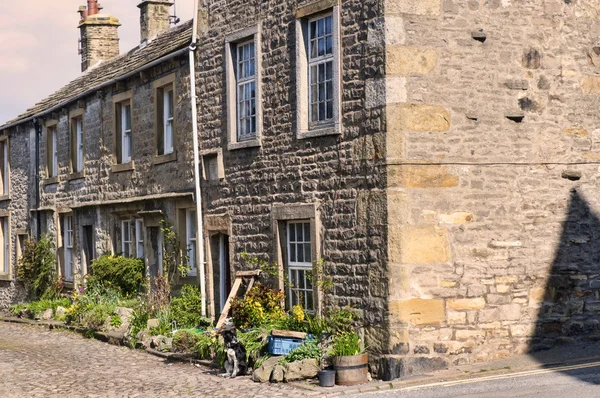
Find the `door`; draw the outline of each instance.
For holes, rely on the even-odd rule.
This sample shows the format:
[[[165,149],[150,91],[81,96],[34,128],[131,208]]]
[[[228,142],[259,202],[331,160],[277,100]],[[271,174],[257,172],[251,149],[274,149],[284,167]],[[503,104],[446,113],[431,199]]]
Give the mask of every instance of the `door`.
[[[216,314],[220,314],[224,306],[231,289],[231,276],[229,250],[229,236],[225,234],[218,234],[211,237],[211,247],[213,270],[214,279],[213,277],[215,304],[215,310]]]
[[[83,273],[92,274],[92,270],[91,263],[94,258],[94,254],[93,241],[94,243],[93,234],[93,226],[89,225],[84,225],[86,226],[82,226],[82,251],[83,263],[85,268]]]

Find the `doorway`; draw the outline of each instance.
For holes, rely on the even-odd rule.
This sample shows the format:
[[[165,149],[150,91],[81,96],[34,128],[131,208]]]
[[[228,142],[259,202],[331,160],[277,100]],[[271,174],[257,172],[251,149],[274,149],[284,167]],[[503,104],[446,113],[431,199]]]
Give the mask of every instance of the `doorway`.
[[[91,264],[94,257],[94,250],[93,225],[83,225],[82,228],[82,264],[84,265],[83,274],[92,274],[92,269]]]
[[[213,269],[213,279],[215,306],[215,312],[218,316],[222,311],[231,289],[231,276],[229,250],[229,236],[225,234],[217,234],[212,236],[210,241],[211,245],[211,257]]]

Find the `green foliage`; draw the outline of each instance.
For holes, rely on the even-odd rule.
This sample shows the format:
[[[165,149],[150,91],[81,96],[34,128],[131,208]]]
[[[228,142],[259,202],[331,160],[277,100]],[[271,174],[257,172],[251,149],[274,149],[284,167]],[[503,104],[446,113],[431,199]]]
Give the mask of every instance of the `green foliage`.
[[[155,313],[155,318],[159,320],[159,326],[154,328],[149,329],[150,335],[154,336],[161,335],[166,336],[170,336],[172,333],[173,328],[172,328],[170,308],[168,307],[162,309]]]
[[[328,322],[328,327],[327,325],[328,332],[332,334],[342,332],[349,332],[354,330],[353,324],[355,320],[357,320],[359,315],[356,310],[350,307],[346,307],[342,308],[337,308],[326,311],[326,318]]]
[[[188,273],[190,269],[188,265],[188,255],[181,252],[180,247],[181,247],[179,238],[172,225],[166,220],[161,220],[161,230],[163,233],[163,269],[170,286],[175,282],[176,276],[185,277]]]
[[[194,333],[184,330],[179,330],[173,335],[172,350],[173,352],[177,352],[188,353],[194,351],[195,348],[199,340],[198,336]]]
[[[172,299],[170,305],[171,315],[171,319],[174,320],[179,328],[184,327],[196,327],[202,324],[206,324],[207,319],[201,316],[202,304],[200,290],[198,286],[192,285],[183,285],[181,296]]]
[[[110,324],[111,326],[116,328],[120,327],[122,323],[122,319],[121,318],[118,314],[112,314],[110,318]]]
[[[147,327],[147,322],[149,319],[149,315],[147,310],[147,306],[140,302],[137,306],[133,308],[133,311],[130,318],[130,322],[131,326],[130,332],[131,346],[135,347],[137,340],[137,336],[139,332]]]
[[[61,306],[66,309],[70,307],[72,302],[67,298],[60,298],[62,299],[42,300],[36,301],[24,304],[20,304],[16,305],[10,307],[10,312],[14,315],[18,315],[23,309],[27,309],[31,318],[34,318],[35,316],[40,314],[48,309],[52,309],[53,313],[56,311],[57,307]]]
[[[217,335],[208,333],[204,333],[197,336],[198,340],[195,349],[197,356],[201,359],[214,359],[221,368],[226,360],[226,351],[224,345],[220,340]]]
[[[145,268],[143,260],[139,259],[122,257],[123,256],[114,256],[109,254],[105,254],[92,262],[92,268],[93,274],[88,280],[88,286],[100,284],[108,286],[113,286],[119,290],[123,296],[127,297],[137,293],[143,281]]]
[[[285,313],[281,306],[284,296],[283,292],[274,290],[269,288],[263,284],[257,283],[247,294],[245,298],[235,298],[232,302],[231,307],[235,326],[239,329],[246,329],[252,327],[257,327],[284,319]]]
[[[38,242],[29,239],[25,242],[22,256],[18,263],[17,274],[18,279],[23,282],[29,298],[34,299],[42,297],[46,291],[51,290],[44,298],[49,299],[56,298],[57,294],[50,289],[53,287],[56,276],[56,261],[53,242],[50,235],[43,235]],[[57,282],[56,286],[60,285]]]
[[[257,328],[244,332],[238,331],[237,336],[241,343],[245,346],[246,350],[248,364],[250,365],[256,362],[260,357],[260,356],[266,352],[268,344],[268,336],[270,333],[270,328]]]
[[[289,363],[306,359],[315,359],[320,361],[323,355],[323,350],[319,345],[318,340],[313,338],[307,339],[304,343],[287,354],[282,360]]]
[[[332,348],[330,354],[334,356],[349,356],[358,355],[364,352],[363,348],[361,347],[361,343],[359,335],[353,331],[344,331],[334,335],[333,340]]]
[[[79,325],[89,329],[100,329],[104,324],[106,318],[114,314],[115,309],[123,299],[119,289],[111,286],[106,286],[100,283],[91,284],[81,292],[75,292],[73,296],[73,306],[66,310],[66,322]]]

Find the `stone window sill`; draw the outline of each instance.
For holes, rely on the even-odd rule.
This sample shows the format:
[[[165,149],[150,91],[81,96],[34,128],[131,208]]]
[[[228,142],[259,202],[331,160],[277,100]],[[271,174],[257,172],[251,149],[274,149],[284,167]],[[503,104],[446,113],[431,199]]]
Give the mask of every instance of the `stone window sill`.
[[[53,177],[51,178],[47,178],[42,180],[42,184],[45,185],[57,184],[59,181],[58,177]]]
[[[316,127],[312,128],[308,130],[298,132],[298,139],[304,139],[316,137],[327,136],[333,136],[341,134],[341,130],[339,126],[340,125],[329,124]]]
[[[73,173],[69,174],[67,178],[70,181],[81,179],[83,179],[85,176],[85,172],[83,171],[79,171],[81,172]]]
[[[157,165],[172,162],[177,160],[177,153],[176,151],[172,152],[172,153],[164,155],[155,155],[153,159],[153,165]]]
[[[240,149],[249,148],[261,147],[261,143],[259,139],[253,139],[255,140],[251,140],[236,142],[232,142],[228,143],[228,150],[233,151],[231,150],[236,150]]]
[[[135,169],[135,165],[133,160],[129,162],[122,164],[113,164],[111,168],[112,173],[118,173],[122,172],[131,171]]]
[[[0,281],[11,281],[13,280],[11,276],[12,275],[6,274],[0,274]]]
[[[0,195],[0,202],[3,201],[9,201],[10,199],[10,195]]]

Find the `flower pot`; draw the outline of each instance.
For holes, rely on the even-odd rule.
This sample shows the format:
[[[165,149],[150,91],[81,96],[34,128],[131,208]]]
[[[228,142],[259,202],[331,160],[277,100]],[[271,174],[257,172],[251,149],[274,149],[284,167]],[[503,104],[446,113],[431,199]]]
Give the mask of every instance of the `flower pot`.
[[[335,379],[336,371],[332,369],[325,369],[318,372],[319,384],[322,387],[333,387],[335,384]]]
[[[368,381],[368,354],[364,354],[351,356],[337,356],[333,358],[333,362],[336,373],[335,384],[340,385],[349,386],[367,383]]]

